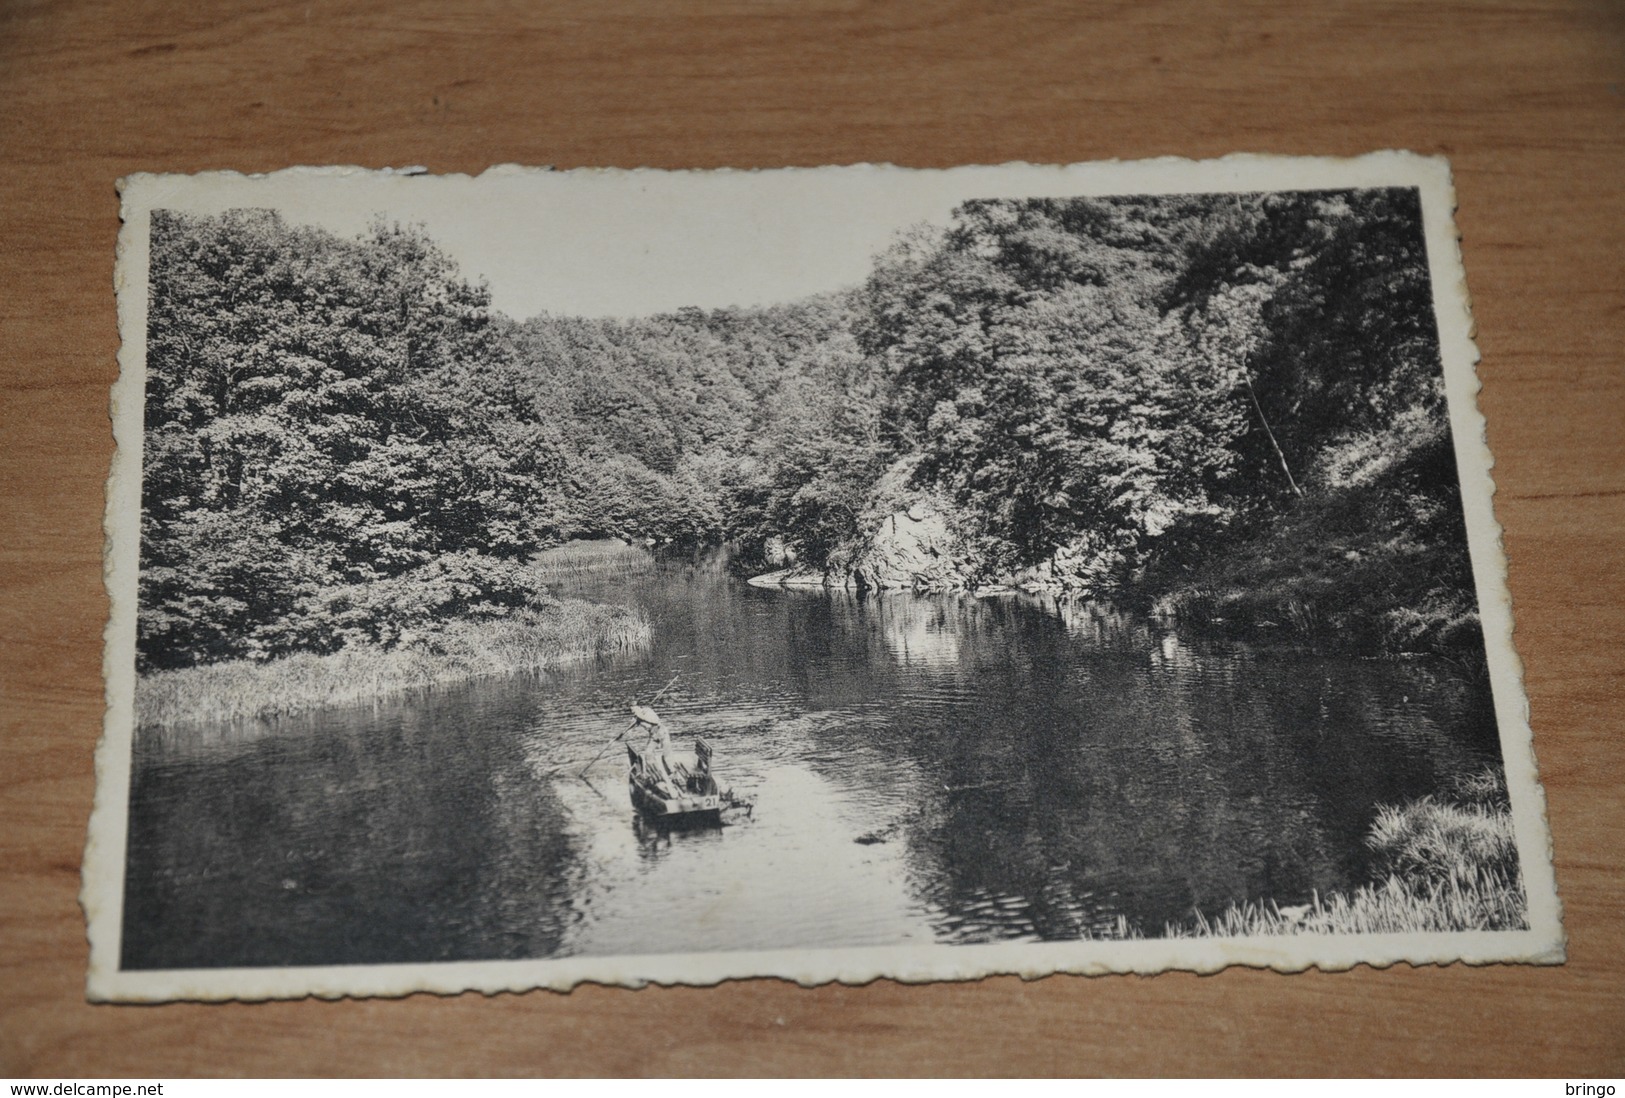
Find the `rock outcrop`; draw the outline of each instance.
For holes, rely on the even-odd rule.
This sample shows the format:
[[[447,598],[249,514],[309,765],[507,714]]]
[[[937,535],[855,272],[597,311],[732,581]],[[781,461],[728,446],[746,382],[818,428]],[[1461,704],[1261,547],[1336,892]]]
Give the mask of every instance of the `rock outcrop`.
[[[970,568],[953,554],[953,541],[944,518],[927,505],[918,503],[889,515],[847,566],[823,571],[793,564],[793,555],[781,551],[774,563],[788,563],[792,566],[751,578],[748,582],[759,587],[828,587],[870,590],[964,590],[972,584]]]
[[[924,505],[916,504],[908,509],[890,514],[849,569],[860,588],[882,590],[943,590],[964,588],[968,580],[961,561],[955,560],[952,541],[945,519]]]
[[[767,587],[968,592],[980,597],[1020,591],[1082,597],[1093,592],[1104,574],[1102,558],[1078,545],[1062,546],[1048,561],[989,579],[985,570],[966,558],[945,517],[926,503],[918,503],[889,515],[846,566],[822,570],[796,564],[794,555],[778,537],[768,562],[790,566],[748,579],[753,586]]]
[[[838,575],[802,566],[794,566],[747,578],[747,584],[758,587],[817,588],[854,586],[851,582],[846,582]]]

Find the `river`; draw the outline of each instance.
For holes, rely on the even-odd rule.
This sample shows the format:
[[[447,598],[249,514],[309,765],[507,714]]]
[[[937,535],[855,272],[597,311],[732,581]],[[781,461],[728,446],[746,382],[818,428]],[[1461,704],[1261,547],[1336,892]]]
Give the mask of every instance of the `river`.
[[[1243,899],[1295,902],[1366,883],[1373,867],[1364,841],[1377,808],[1437,791],[1454,778],[1500,763],[1487,684],[1447,662],[1322,655],[1288,639],[1214,639],[1102,606],[1025,596],[983,598],[754,589],[728,574],[718,553],[569,581],[562,592],[639,604],[654,623],[651,649],[542,674],[490,679],[363,707],[202,728],[143,729],[136,735],[122,965],[130,969],[408,962],[752,949],[1075,939],[1127,925],[1149,935]],[[627,723],[627,708],[675,678],[659,706],[682,753],[700,733],[716,748],[716,774],[757,807],[728,828],[663,833],[635,817],[619,748],[577,774]]]

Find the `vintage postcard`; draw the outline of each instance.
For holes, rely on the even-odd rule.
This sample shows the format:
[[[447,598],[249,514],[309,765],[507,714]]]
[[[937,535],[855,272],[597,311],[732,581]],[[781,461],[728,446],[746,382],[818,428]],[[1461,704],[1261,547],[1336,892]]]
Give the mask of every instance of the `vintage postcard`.
[[[84,874],[92,999],[126,1001],[366,995],[782,978],[811,983],[1397,963],[1561,962],[1564,941],[1499,544],[1448,165],[1382,152],[1353,160],[1267,158],[914,170],[875,166],[751,172],[492,170],[478,177],[335,169],[125,179],[117,283],[122,341],[108,510],[107,718]]]

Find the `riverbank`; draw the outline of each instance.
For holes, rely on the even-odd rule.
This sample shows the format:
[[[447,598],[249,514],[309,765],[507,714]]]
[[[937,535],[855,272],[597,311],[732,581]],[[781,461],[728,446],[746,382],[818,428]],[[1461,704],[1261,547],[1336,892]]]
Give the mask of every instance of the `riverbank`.
[[[376,645],[351,646],[330,654],[302,653],[266,662],[232,661],[142,675],[136,686],[137,725],[175,725],[276,717],[310,710],[363,704],[394,695],[489,676],[540,670],[646,646],[652,638],[651,626],[643,613],[625,607],[565,598],[546,608],[521,611],[507,618],[453,623],[431,638],[386,649]]]
[[[649,572],[655,565],[655,560],[650,550],[617,538],[576,539],[536,553],[531,559],[531,567],[542,580],[550,584],[585,576],[628,575]]]
[[[1198,624],[1218,623],[1245,629],[1280,628],[1321,644],[1366,651],[1452,653],[1483,649],[1476,600],[1465,554],[1448,553],[1405,527],[1402,517],[1372,518],[1376,505],[1348,500],[1345,496],[1308,505],[1255,535],[1224,544],[1185,567],[1164,564],[1145,578],[1153,612]]]
[[[1168,937],[1225,937],[1303,934],[1405,933],[1514,930],[1527,928],[1526,906],[1521,877],[1495,873],[1483,873],[1431,883],[1392,876],[1380,884],[1364,886],[1349,894],[1315,895],[1309,904],[1282,908],[1273,903],[1250,902],[1231,906],[1211,920],[1199,915],[1191,926],[1169,928]]]
[[[1303,473],[1300,494],[1253,506],[1232,505],[1178,518],[1148,514],[1133,546],[1104,529],[1077,533],[1034,564],[1013,566],[1010,547],[988,533],[988,518],[941,493],[912,489],[887,495],[859,519],[860,532],[817,561],[764,552],[757,586],[834,587],[989,595],[1020,591],[1077,599],[1101,597],[1198,628],[1241,634],[1280,632],[1325,649],[1362,654],[1438,654],[1483,665],[1483,641],[1449,434],[1441,421],[1416,413],[1399,417],[1390,427],[1326,445]],[[769,541],[784,547],[796,541],[796,530],[779,530]]]
[[[1379,809],[1367,840],[1381,869],[1379,879],[1346,893],[1313,893],[1305,903],[1283,905],[1272,899],[1235,902],[1211,917],[1198,910],[1189,921],[1164,927],[1164,938],[1223,938],[1299,934],[1422,933],[1527,929],[1527,903],[1517,855],[1510,811],[1500,776],[1486,771],[1455,783],[1446,794]],[[1109,937],[1141,938],[1143,934],[1123,920]]]

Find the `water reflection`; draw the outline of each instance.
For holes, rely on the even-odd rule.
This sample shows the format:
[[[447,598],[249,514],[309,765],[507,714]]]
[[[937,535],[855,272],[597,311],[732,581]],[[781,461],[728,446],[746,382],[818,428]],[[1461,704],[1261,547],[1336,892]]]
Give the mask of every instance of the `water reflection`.
[[[428,960],[544,956],[557,950],[573,913],[569,903],[579,872],[559,802],[548,788],[527,780],[513,742],[501,736],[448,736],[431,711],[399,707],[380,726],[333,721],[320,734],[212,739],[205,750],[165,751],[173,739],[140,743],[132,787],[131,837],[123,953],[125,967],[378,963],[408,958]]]
[[[1197,637],[1105,606],[1038,599],[755,590],[731,579],[715,556],[574,584],[574,592],[636,601],[652,618],[656,640],[650,651],[544,675],[487,681],[379,705],[280,721],[137,736],[124,959],[128,967],[332,963],[1069,938],[1110,929],[1121,918],[1147,932],[1238,899],[1268,897],[1287,903],[1363,882],[1369,869],[1364,839],[1376,807],[1436,790],[1452,777],[1498,761],[1486,685],[1445,665],[1357,660]],[[730,828],[664,833],[636,823],[618,750],[576,775],[624,726],[626,701],[657,691],[676,671],[679,681],[661,703],[681,752],[701,733],[715,748],[718,777],[757,800],[756,815]]]
[[[961,660],[961,627],[966,600],[960,599],[926,599],[907,594],[875,595],[868,599],[868,609],[882,635],[887,651],[896,662],[905,667],[954,669]]]

